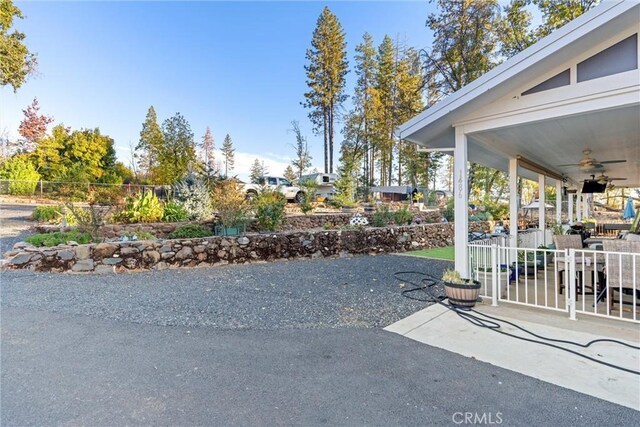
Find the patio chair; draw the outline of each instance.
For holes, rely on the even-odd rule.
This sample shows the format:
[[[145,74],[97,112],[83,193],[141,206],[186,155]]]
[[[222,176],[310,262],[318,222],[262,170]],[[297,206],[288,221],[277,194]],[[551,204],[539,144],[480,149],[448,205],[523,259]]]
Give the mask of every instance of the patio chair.
[[[574,249],[579,250],[583,249],[583,244],[581,236],[578,234],[571,235],[557,235],[552,237],[557,250],[563,250]],[[563,279],[565,275],[566,267],[558,270],[559,295],[563,293],[564,287]],[[579,296],[582,292],[582,272],[578,270],[576,278],[576,296]],[[563,257],[557,257],[558,262],[567,262]],[[592,287],[589,289],[593,290]]]
[[[640,302],[640,256],[636,256],[635,264],[635,290],[634,287],[634,255],[607,255],[606,282],[610,295],[610,305],[613,309],[615,303],[614,292],[618,291],[628,295],[634,295]],[[640,254],[640,241],[616,240],[603,240],[603,247],[605,252],[620,252],[636,254]],[[622,305],[622,295],[620,295],[619,303]]]

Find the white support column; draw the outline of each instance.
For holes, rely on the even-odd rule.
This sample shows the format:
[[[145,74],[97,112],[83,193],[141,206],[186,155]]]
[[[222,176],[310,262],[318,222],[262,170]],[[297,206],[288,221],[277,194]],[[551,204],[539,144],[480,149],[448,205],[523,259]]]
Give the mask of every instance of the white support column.
[[[583,204],[582,215],[584,218],[588,218],[590,217],[589,208],[589,198],[591,195],[589,194],[581,196],[583,197]]]
[[[556,180],[556,223],[560,224],[562,220],[562,183],[560,180]]]
[[[469,278],[468,245],[468,187],[467,152],[467,138],[462,128],[456,127],[455,132],[454,167],[454,208],[455,212],[454,217],[454,223],[455,265],[455,269],[460,273],[463,278]]]
[[[581,221],[582,219],[582,193],[578,192],[577,194],[576,203],[576,221]]]
[[[568,222],[571,224],[575,223],[574,222],[574,197],[573,193],[569,193],[568,196]]]
[[[518,221],[518,208],[517,204],[518,200],[517,187],[517,179],[518,159],[513,158],[509,160],[509,216],[510,222],[509,226],[510,234],[510,247],[517,247]]]
[[[539,204],[539,228],[541,236],[541,242],[538,243],[546,246],[546,240],[545,236],[546,232],[546,208],[545,185],[545,178],[544,174],[538,174],[539,196],[538,202]]]

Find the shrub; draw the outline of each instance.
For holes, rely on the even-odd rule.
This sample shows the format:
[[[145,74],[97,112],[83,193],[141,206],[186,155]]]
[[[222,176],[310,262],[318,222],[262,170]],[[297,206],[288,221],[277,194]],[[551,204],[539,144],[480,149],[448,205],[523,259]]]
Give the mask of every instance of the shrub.
[[[393,216],[394,220],[394,222],[398,225],[405,225],[410,224],[413,219],[413,216],[406,207],[402,207],[402,208],[396,211]]]
[[[17,155],[7,160],[0,169],[0,179],[4,179],[11,180],[8,187],[8,193],[12,195],[33,195],[36,187],[40,179],[40,175],[35,169],[32,163],[28,161],[23,155]]]
[[[163,216],[163,207],[160,201],[153,192],[148,191],[133,197],[129,197],[123,211],[117,215],[117,219],[129,223],[144,223],[157,222],[161,220]]]
[[[214,210],[217,212],[221,222],[225,227],[234,227],[239,225],[246,221],[248,207],[245,195],[239,182],[233,179],[219,181],[213,189],[211,198]]]
[[[469,217],[469,221],[489,221],[493,220],[493,216],[490,213],[486,212],[480,212],[478,213],[473,215]]]
[[[176,201],[172,200],[165,203],[163,210],[163,220],[169,222],[180,222],[188,220],[190,215],[186,208],[180,203]]]
[[[303,194],[302,202],[300,203],[300,207],[303,213],[306,214],[311,211],[312,211],[314,207],[312,203],[316,200],[316,193],[318,186],[316,182],[312,180],[307,180],[299,183],[299,187],[300,187]]]
[[[32,217],[33,221],[42,222],[59,223],[62,217],[62,208],[59,206],[36,206],[33,212]]]
[[[199,224],[186,224],[175,229],[174,232],[169,235],[168,238],[173,239],[198,238],[213,236],[212,230]]]
[[[393,216],[390,211],[388,205],[380,205],[373,214],[371,224],[375,227],[383,227],[387,226],[390,221],[392,220]]]
[[[285,208],[287,201],[284,195],[278,191],[267,189],[262,189],[254,199],[253,202],[256,218],[260,227],[262,230],[273,231],[277,230],[281,225],[285,217]]]
[[[123,205],[125,200],[125,194],[121,186],[98,186],[94,187],[91,187],[87,196],[87,201],[91,204],[114,206]]]
[[[500,220],[504,220],[509,218],[509,205],[505,203],[498,203],[490,202],[485,204],[485,212],[491,215],[493,219]]]
[[[26,238],[25,241],[35,246],[41,247],[42,246],[50,247],[68,243],[70,241],[74,241],[80,244],[86,244],[92,241],[91,235],[86,232],[81,232],[77,230],[72,230],[67,232],[60,232],[36,234]]]
[[[183,180],[175,184],[174,188],[176,201],[180,202],[189,215],[189,219],[194,220],[198,220],[210,217],[212,212],[212,203],[209,189],[206,184],[201,180],[190,174]]]
[[[454,205],[455,201],[453,197],[452,197],[447,201],[446,206],[443,212],[443,217],[449,222],[453,222],[454,220],[455,215],[454,210]]]

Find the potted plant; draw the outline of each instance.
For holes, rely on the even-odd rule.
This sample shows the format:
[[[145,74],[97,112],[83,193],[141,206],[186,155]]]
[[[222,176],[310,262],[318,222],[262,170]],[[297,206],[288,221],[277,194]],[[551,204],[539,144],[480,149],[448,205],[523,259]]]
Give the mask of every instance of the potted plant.
[[[212,203],[214,208],[217,212],[219,222],[215,227],[215,231],[216,235],[231,236],[243,234],[246,228],[248,206],[246,200],[245,195],[242,190],[239,183],[234,179],[229,179],[218,182],[212,192]]]
[[[415,204],[421,212],[423,210],[424,204],[422,201],[424,199],[424,195],[422,192],[418,192],[413,196],[413,200]]]
[[[477,280],[463,279],[458,271],[452,270],[446,270],[443,275],[442,279],[444,283],[445,293],[451,305],[455,307],[467,307],[465,308],[474,307],[479,296],[481,287],[481,283]]]

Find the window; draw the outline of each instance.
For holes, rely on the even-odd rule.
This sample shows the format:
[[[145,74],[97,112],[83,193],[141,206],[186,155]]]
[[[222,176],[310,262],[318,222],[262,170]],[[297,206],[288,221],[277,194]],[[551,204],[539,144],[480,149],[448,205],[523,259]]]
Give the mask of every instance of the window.
[[[638,68],[637,33],[627,38],[577,64],[577,81],[580,82],[620,73]]]
[[[570,84],[570,70],[568,69],[552,77],[533,87],[522,93],[523,96],[552,89],[559,87],[565,86]]]
[[[275,186],[279,185],[277,183],[277,179],[273,177],[269,177],[268,180],[268,185],[272,185]]]
[[[280,185],[285,186],[291,186],[291,184],[287,179],[281,178],[280,177],[279,183],[280,181]]]

